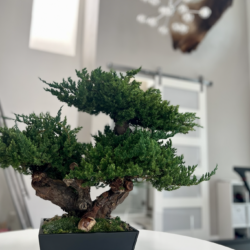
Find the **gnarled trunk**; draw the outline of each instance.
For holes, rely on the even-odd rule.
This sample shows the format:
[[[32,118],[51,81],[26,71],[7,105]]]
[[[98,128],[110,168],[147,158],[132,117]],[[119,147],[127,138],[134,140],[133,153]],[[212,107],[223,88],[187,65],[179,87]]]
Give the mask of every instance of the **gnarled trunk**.
[[[93,226],[95,222],[94,218],[109,218],[111,213],[117,206],[123,202],[128,195],[133,189],[133,182],[128,179],[117,179],[110,184],[110,190],[100,195],[96,200],[92,202],[90,196],[90,187],[81,187],[83,181],[74,179],[56,180],[49,178],[45,173],[41,172],[37,172],[32,174],[32,186],[36,191],[36,195],[43,199],[51,201],[54,204],[59,206],[68,213],[73,213],[78,216],[82,218],[79,224],[79,228],[83,230],[90,230]]]
[[[55,180],[48,177],[47,177],[46,173],[40,172],[35,172],[32,176],[32,186],[36,191],[36,195],[45,200],[49,200],[50,201],[54,204],[60,206],[63,210],[67,212],[71,212],[79,210],[77,206],[78,195],[77,197],[77,195],[72,188],[67,187],[67,186],[63,181],[59,180]]]

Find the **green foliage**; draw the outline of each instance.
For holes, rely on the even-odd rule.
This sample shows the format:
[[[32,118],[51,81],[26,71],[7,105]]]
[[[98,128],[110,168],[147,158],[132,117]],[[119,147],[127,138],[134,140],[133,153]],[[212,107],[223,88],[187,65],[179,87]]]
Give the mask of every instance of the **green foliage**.
[[[84,157],[79,167],[71,171],[66,177],[70,179],[75,178],[85,180],[83,186],[97,186],[103,183],[107,185],[114,179],[118,177],[120,178],[129,177],[135,181],[146,180],[152,183],[153,186],[159,190],[172,190],[177,189],[181,186],[186,186],[197,185],[202,181],[209,180],[214,173],[204,175],[199,179],[192,175],[197,166],[190,166],[186,168],[184,164],[183,156],[177,156],[175,147],[173,149],[171,139],[165,145],[161,142],[158,142],[159,138],[164,139],[168,137],[167,135],[163,136],[160,132],[153,132],[146,130],[136,128],[132,133],[128,131],[123,135],[115,135],[108,125],[103,134],[99,132],[98,136],[94,136],[96,143],[95,147],[91,144],[86,144],[84,151]]]
[[[151,88],[144,92],[140,87],[141,83],[131,79],[139,72],[140,69],[129,71],[124,75],[120,74],[119,77],[114,71],[106,72],[102,71],[101,68],[97,68],[88,75],[86,68],[81,71],[76,71],[77,76],[81,79],[76,83],[70,77],[67,81],[63,79],[63,82],[59,84],[55,82],[49,83],[43,80],[50,88],[44,89],[50,92],[57,97],[60,101],[65,102],[70,106],[75,106],[81,111],[96,115],[102,112],[110,116],[116,123],[121,124],[127,122],[132,125],[138,125],[144,128],[160,130],[167,132],[171,132],[171,137],[178,133],[188,133],[188,131],[194,130],[194,126],[200,126],[194,122],[197,118],[194,113],[185,113],[183,114],[178,112],[178,106],[173,106],[167,101],[162,101],[161,94],[159,90]]]
[[[29,116],[21,115],[16,115],[16,122],[21,122],[27,125],[25,131],[20,131],[17,125],[12,128],[0,128],[0,163],[2,168],[5,168],[11,165],[15,169],[24,174],[31,174],[34,170],[42,171],[46,171],[51,178],[62,179],[69,171],[69,165],[73,162],[80,163],[81,161],[83,149],[83,145],[77,142],[76,135],[80,128],[71,130],[67,122],[66,118],[62,121],[60,120],[61,112],[61,108],[56,117],[52,117],[49,113],[37,115],[33,113]]]
[[[62,218],[58,217],[57,219],[53,219],[53,220],[49,222],[45,222],[43,226],[42,225],[43,233],[46,234],[53,234],[72,233],[85,233],[87,232],[78,229],[77,226],[80,219],[81,218],[75,217],[68,217]],[[93,228],[89,231],[90,233],[97,232],[114,232],[129,231],[130,227],[126,223],[121,221],[119,217],[114,218],[116,219],[96,219],[96,223]]]
[[[81,111],[96,115],[101,112],[109,115],[118,124],[128,123],[130,127],[124,135],[118,135],[106,125],[104,133],[93,136],[96,144],[77,142],[76,137],[79,128],[71,130],[66,120],[60,121],[61,108],[55,118],[46,113],[38,115],[32,114],[28,116],[22,115],[16,115],[16,122],[24,122],[27,126],[24,131],[20,131],[16,125],[12,128],[0,128],[0,163],[3,168],[11,165],[17,170],[24,174],[28,174],[38,171],[46,172],[50,177],[55,179],[74,178],[83,180],[83,186],[104,186],[110,184],[115,178],[129,178],[135,182],[146,180],[159,190],[175,190],[182,186],[196,185],[203,181],[208,181],[217,169],[198,178],[193,174],[197,166],[185,166],[184,157],[176,155],[176,149],[172,147],[171,137],[178,133],[187,133],[199,125],[194,122],[197,118],[194,113],[178,113],[178,106],[173,106],[167,101],[163,101],[159,90],[151,89],[144,92],[140,88],[141,83],[132,79],[139,70],[129,71],[124,75],[118,75],[113,71],[105,72],[98,68],[89,75],[85,69],[76,72],[80,80],[76,83],[71,78],[59,84],[55,82],[51,84],[44,81],[51,88],[46,90],[50,92],[60,100],[76,107]],[[80,166],[70,171],[69,167],[74,161]],[[166,144],[160,141],[162,139],[168,140]]]

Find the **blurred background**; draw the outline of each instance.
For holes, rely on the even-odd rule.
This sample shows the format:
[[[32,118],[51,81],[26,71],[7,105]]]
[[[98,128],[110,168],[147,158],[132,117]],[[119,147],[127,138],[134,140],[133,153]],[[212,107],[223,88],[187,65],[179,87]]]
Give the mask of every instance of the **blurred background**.
[[[209,183],[189,188],[182,188],[176,191],[159,193],[145,183],[138,185],[125,202],[114,213],[138,228],[178,233],[198,238],[212,240],[246,238],[250,237],[250,211],[249,194],[239,174],[234,171],[234,167],[250,168],[250,77],[249,72],[250,6],[248,0],[222,0],[218,1],[206,0],[186,0],[180,1],[154,0],[0,0],[0,99],[2,116],[13,117],[13,113],[23,114],[48,112],[55,115],[62,104],[54,97],[43,90],[44,86],[38,77],[50,82],[54,81],[58,82],[70,76],[76,81],[75,70],[86,67],[89,71],[100,65],[104,71],[112,68],[121,72],[134,68],[143,67],[138,77],[144,90],[150,87],[161,89],[163,98],[169,100],[173,104],[179,104],[181,112],[189,111],[194,112],[201,118],[199,122],[205,128],[184,136],[177,136],[173,141],[180,154],[184,154],[187,165],[199,164],[196,174],[200,175],[215,168],[218,163],[218,171]],[[62,214],[61,210],[52,204],[37,197],[30,184],[31,180],[30,176],[21,177],[10,168],[6,170],[0,169],[0,231],[38,228],[41,218]],[[91,140],[90,134],[94,134],[103,129],[106,124],[112,125],[112,120],[104,114],[93,117],[83,113],[78,113],[75,108],[64,105],[63,111],[72,127],[83,126],[83,130],[79,134],[79,141],[87,142]],[[92,198],[104,190],[92,190]],[[5,120],[7,126],[13,126],[13,122]]]

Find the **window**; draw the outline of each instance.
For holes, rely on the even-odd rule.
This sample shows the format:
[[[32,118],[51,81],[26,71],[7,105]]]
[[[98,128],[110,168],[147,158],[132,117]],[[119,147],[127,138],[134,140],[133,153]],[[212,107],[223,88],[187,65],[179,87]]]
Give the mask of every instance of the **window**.
[[[44,51],[66,55],[70,56],[74,56],[76,48],[77,24],[78,18],[79,0],[34,0],[33,3],[29,47],[32,49],[35,49]]]

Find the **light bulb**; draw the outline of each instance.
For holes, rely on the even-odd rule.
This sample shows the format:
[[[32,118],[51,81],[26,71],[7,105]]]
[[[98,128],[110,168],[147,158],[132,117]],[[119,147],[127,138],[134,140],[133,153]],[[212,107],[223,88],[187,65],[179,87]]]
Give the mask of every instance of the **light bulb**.
[[[136,18],[139,23],[146,23],[146,19],[147,19],[145,15],[143,14],[141,14],[136,17]]]
[[[149,26],[153,27],[157,26],[158,22],[157,24],[157,19],[153,17],[149,18],[147,18],[146,21]]]
[[[205,6],[203,7],[199,10],[199,16],[204,19],[206,19],[210,17],[212,13],[212,11],[209,7]]]
[[[159,32],[163,35],[167,35],[169,33],[169,29],[165,26],[160,26],[158,29]]]
[[[181,24],[180,27],[180,33],[183,34],[187,34],[189,30],[189,27],[187,25],[183,24]]]
[[[201,0],[182,0],[182,2],[187,3],[195,3],[203,1]]]
[[[173,31],[178,32],[180,31],[180,23],[174,22],[176,23],[172,23],[171,28]]]
[[[162,14],[166,16],[172,16],[174,12],[174,8],[173,8],[169,6],[161,6],[158,10],[160,14]]]
[[[184,4],[182,4],[178,6],[178,12],[181,14],[183,14],[189,11],[189,7],[186,5]]]
[[[185,13],[182,17],[182,20],[187,23],[189,23],[193,21],[195,17],[193,14],[189,13]]]
[[[189,29],[190,28],[186,25],[181,23],[179,23],[176,22],[172,24],[171,27],[173,31],[181,34],[184,34],[188,33]]]
[[[149,3],[154,6],[156,6],[160,4],[161,2],[161,0],[148,0],[148,4]]]

